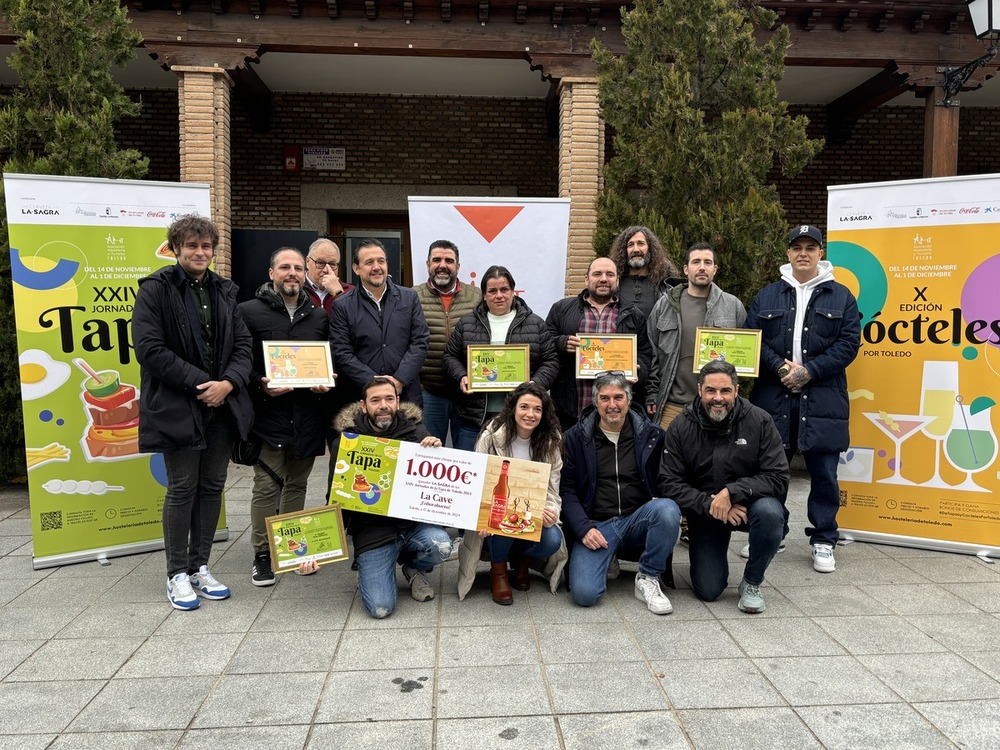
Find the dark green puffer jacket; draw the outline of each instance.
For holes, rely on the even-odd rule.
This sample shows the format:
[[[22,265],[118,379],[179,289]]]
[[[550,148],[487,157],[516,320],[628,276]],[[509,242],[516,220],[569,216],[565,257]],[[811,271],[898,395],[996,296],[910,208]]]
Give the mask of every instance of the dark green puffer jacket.
[[[476,286],[459,282],[459,288],[454,297],[448,313],[444,311],[440,295],[429,282],[415,288],[430,331],[430,338],[426,358],[420,372],[420,382],[424,390],[441,397],[454,398],[458,393],[458,386],[445,372],[443,360],[445,351],[455,324],[464,316],[472,312],[482,299],[482,293]]]

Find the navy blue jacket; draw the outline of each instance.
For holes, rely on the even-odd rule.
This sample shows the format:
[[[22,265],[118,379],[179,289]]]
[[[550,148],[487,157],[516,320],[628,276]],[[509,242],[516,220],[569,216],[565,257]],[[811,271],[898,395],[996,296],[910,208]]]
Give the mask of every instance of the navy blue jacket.
[[[562,498],[561,520],[576,539],[581,539],[598,524],[588,516],[594,502],[597,482],[597,457],[594,435],[600,421],[595,406],[589,406],[584,411],[579,422],[565,433],[563,445],[563,465],[560,482],[560,494]],[[656,494],[657,480],[664,438],[664,431],[641,413],[636,405],[628,414],[635,437],[635,452],[638,472],[651,500]]]
[[[856,299],[846,287],[832,280],[821,284],[813,290],[805,315],[802,337],[803,364],[811,374],[811,381],[796,395],[781,383],[776,371],[787,359],[792,360],[796,291],[785,281],[776,282],[762,289],[751,303],[744,327],[761,330],[763,334],[759,375],[749,400],[771,414],[786,450],[797,448],[804,451],[841,452],[849,447],[849,406],[845,368],[855,359],[860,346],[860,317]],[[800,416],[797,446],[791,446],[789,424],[792,399],[798,399]]]
[[[394,376],[404,384],[402,399],[421,406],[422,402],[419,375],[428,350],[429,330],[416,292],[387,280],[380,311],[360,284],[336,299],[331,309],[330,338],[332,352],[339,377],[336,389],[342,403],[360,399],[361,387],[376,375]]]

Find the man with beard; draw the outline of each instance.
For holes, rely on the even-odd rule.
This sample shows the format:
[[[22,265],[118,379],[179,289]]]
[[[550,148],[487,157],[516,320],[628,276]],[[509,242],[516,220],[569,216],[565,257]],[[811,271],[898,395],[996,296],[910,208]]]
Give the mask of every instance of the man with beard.
[[[428,432],[443,441],[447,440],[450,426],[452,443],[456,444],[458,432],[458,417],[455,411],[454,400],[458,393],[457,385],[446,375],[443,363],[444,353],[451,335],[454,323],[473,310],[482,298],[482,292],[474,285],[463,284],[457,279],[460,268],[458,246],[447,240],[435,240],[429,247],[427,260],[428,282],[415,288],[428,325],[429,335],[427,355],[420,373],[420,381],[423,391],[423,420]]]
[[[303,509],[308,479],[316,457],[326,452],[325,440],[328,386],[271,388],[263,355],[262,341],[328,341],[329,325],[325,311],[313,303],[304,289],[307,260],[298,249],[283,246],[271,255],[269,281],[257,290],[255,298],[241,304],[240,308],[253,339],[253,367],[250,380],[251,396],[254,408],[253,432],[262,442],[259,462],[254,467],[254,481],[250,504],[251,518],[251,542],[255,552],[250,581],[260,587],[275,585],[275,576],[271,564],[265,519],[277,513],[289,513]]]
[[[593,381],[593,405],[584,411],[580,421],[566,432],[564,442],[564,459],[560,483],[562,502],[561,516],[568,533],[567,542],[574,538],[569,564],[569,581],[571,596],[576,604],[587,607],[596,605],[607,589],[608,568],[614,556],[622,551],[642,549],[633,595],[645,603],[652,613],[662,615],[672,612],[672,605],[661,589],[660,576],[665,572],[678,535],[680,512],[674,501],[665,497],[654,497],[664,432],[640,411],[631,409],[631,384],[619,373],[603,373]]]
[[[354,248],[353,269],[361,284],[340,297],[332,307],[330,334],[332,350],[340,378],[337,389],[342,402],[356,399],[362,386],[376,376],[384,376],[394,383],[402,399],[420,405],[421,399],[419,376],[427,351],[429,333],[423,312],[416,294],[412,289],[400,287],[389,278],[387,259],[384,246],[378,239],[364,239]]]
[[[546,324],[556,341],[560,367],[558,378],[550,389],[562,427],[566,430],[577,422],[584,409],[593,403],[591,381],[576,378],[576,352],[580,345],[580,334],[599,336],[603,334],[631,334],[636,335],[638,375],[638,382],[633,386],[637,391],[643,387],[650,371],[651,355],[642,314],[638,309],[618,297],[618,274],[614,264],[609,258],[600,257],[592,261],[588,270],[585,289],[578,295],[556,302],[549,311]],[[637,402],[642,403],[641,397],[637,397]]]
[[[656,304],[647,322],[647,331],[652,350],[653,363],[646,392],[646,410],[665,430],[697,393],[697,377],[693,369],[697,327],[724,328],[741,328],[746,317],[746,310],[738,298],[721,290],[714,282],[718,267],[714,250],[706,243],[695,243],[688,248],[683,272],[689,283],[672,287]]]
[[[732,364],[715,360],[703,366],[698,377],[698,395],[667,430],[659,469],[658,492],[675,500],[688,520],[691,587],[695,595],[703,601],[715,601],[727,587],[729,572],[727,554],[733,529],[749,532],[749,556],[739,588],[738,609],[751,614],[765,611],[765,603],[760,590],[765,572],[781,542],[785,516],[784,502],[789,480],[788,465],[780,437],[768,413],[740,397],[737,373]]]
[[[609,254],[617,269],[619,278],[619,297],[640,309],[644,320],[648,319],[656,302],[672,285],[670,277],[676,277],[678,273],[658,238],[648,227],[632,226],[625,229],[614,242]]]
[[[426,577],[434,566],[449,559],[452,549],[451,537],[439,526],[365,513],[344,511],[347,532],[352,536],[361,600],[370,617],[381,619],[393,614],[396,604],[397,592],[395,569],[397,562],[402,563],[402,573],[409,585],[412,598],[420,603],[434,599],[434,589]],[[375,377],[363,386],[361,401],[342,410],[334,420],[338,434],[333,447],[333,458],[336,458],[342,433],[347,432],[418,443],[425,447],[440,447],[442,443],[438,438],[428,435],[421,422],[420,408],[408,403],[400,404],[394,381],[385,377]]]

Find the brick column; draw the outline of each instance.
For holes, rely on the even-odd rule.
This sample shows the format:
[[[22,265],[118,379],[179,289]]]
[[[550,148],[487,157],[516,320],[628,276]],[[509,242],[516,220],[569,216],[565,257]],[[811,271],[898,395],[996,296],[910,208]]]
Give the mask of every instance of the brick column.
[[[569,240],[565,288],[567,296],[578,293],[584,282],[587,267],[595,255],[592,239],[596,224],[596,198],[603,185],[602,170],[604,159],[604,125],[599,115],[597,78],[583,77],[563,77],[559,86],[559,197],[570,197],[570,215]]]
[[[230,102],[232,80],[222,67],[175,66],[170,69],[179,75],[178,89],[180,132],[180,180],[186,182],[202,182],[210,185],[212,219],[220,232],[220,243],[215,255],[214,270],[222,276],[229,276],[231,272],[231,191]]]

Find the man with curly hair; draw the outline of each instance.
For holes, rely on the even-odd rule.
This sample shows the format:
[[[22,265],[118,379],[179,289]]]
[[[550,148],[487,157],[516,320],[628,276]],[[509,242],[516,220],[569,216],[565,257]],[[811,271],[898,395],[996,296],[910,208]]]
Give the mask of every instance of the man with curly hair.
[[[140,280],[132,318],[132,331],[141,380],[138,446],[143,453],[163,453],[168,485],[163,502],[162,519],[166,557],[168,600],[176,610],[191,610],[199,607],[199,597],[211,600],[228,599],[231,590],[212,575],[208,563],[222,506],[222,496],[233,442],[248,435],[253,417],[248,387],[252,364],[252,337],[237,306],[237,286],[232,282],[209,269],[219,242],[219,231],[207,218],[186,214],[171,224],[166,237],[177,264],[164,266]]]
[[[619,278],[619,298],[635,306],[642,312],[644,320],[648,318],[656,301],[672,286],[670,278],[678,276],[678,271],[667,255],[662,243],[647,226],[631,226],[623,230],[614,242],[609,254],[617,269]]]

